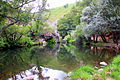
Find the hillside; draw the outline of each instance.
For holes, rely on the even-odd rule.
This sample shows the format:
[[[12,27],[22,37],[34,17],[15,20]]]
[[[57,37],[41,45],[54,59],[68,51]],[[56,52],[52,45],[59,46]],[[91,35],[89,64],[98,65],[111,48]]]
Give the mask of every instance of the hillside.
[[[52,26],[56,25],[57,21],[58,20],[63,16],[68,13],[69,13],[72,8],[75,4],[69,4],[67,8],[64,8],[64,6],[56,8],[50,10],[50,15],[48,21],[48,23]]]

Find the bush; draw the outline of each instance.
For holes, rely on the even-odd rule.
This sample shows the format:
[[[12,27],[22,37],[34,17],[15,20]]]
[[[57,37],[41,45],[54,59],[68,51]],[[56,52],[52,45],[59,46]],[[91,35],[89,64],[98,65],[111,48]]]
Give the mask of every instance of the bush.
[[[24,46],[30,46],[34,44],[30,37],[22,36],[20,40],[19,39],[19,44],[20,44]]]
[[[5,47],[5,43],[3,38],[0,38],[0,47]]]
[[[75,41],[75,39],[69,35],[68,34],[65,38],[65,40],[69,43],[71,43]]]
[[[63,39],[64,39],[64,37],[68,35],[74,30],[75,30],[77,25],[79,25],[80,21],[80,15],[82,12],[83,7],[79,6],[81,5],[76,5],[76,6],[72,8],[70,12],[68,14],[64,15],[64,17],[59,20],[58,23],[57,27],[59,32]]]
[[[47,41],[47,45],[52,46],[53,47],[56,43],[56,41],[53,37],[52,39]]]

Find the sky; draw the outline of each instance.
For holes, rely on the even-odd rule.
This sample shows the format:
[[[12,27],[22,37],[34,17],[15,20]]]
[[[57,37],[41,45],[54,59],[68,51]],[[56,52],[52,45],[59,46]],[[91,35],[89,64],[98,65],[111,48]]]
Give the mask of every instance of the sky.
[[[47,4],[46,8],[49,9],[50,9],[58,7],[63,6],[67,4],[71,4],[77,2],[78,1],[82,1],[80,0],[47,0]],[[31,12],[37,12],[38,10],[38,6],[37,8],[38,4],[41,4],[42,2],[42,0],[37,0],[33,2],[32,5],[34,8]],[[49,4],[49,8],[48,6]]]
[[[50,10],[52,8],[54,8],[59,7],[64,5],[67,4],[75,3],[76,1],[80,1],[78,0],[47,0],[47,2],[49,5]]]

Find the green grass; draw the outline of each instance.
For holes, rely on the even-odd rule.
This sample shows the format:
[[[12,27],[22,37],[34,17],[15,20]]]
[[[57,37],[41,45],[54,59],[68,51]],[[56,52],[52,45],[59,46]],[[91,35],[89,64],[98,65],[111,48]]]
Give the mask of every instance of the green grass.
[[[109,65],[105,67],[103,72],[100,73],[103,78],[106,79],[109,77],[109,78],[117,80],[120,80],[120,55],[116,57],[113,59],[113,60],[112,64]]]
[[[55,8],[50,10],[50,15],[48,21],[48,22],[52,22],[57,20],[64,16],[65,14],[69,13],[72,8],[75,4],[70,4],[69,3],[68,8],[64,8],[63,6],[61,7]]]
[[[72,80],[81,80],[79,79],[86,80],[100,80],[98,79],[103,80],[108,80],[106,79],[111,80],[120,80],[120,55],[118,55],[118,56],[114,58],[111,64],[103,68],[103,71],[99,72],[96,68],[96,71],[93,67],[89,66],[83,66],[78,69],[71,74],[71,76]]]
[[[72,80],[83,79],[88,79],[92,78],[92,75],[95,70],[93,70],[95,69],[90,66],[81,66],[80,68],[75,71],[75,72],[71,74]]]

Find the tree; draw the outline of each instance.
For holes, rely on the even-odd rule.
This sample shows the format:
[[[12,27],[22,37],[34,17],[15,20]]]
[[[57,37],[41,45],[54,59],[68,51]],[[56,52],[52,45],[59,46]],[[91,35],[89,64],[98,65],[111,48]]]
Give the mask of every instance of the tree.
[[[38,5],[35,7],[33,6],[33,2],[37,1],[35,0],[11,0],[13,1],[9,0],[2,0],[0,4],[0,43],[2,43],[2,45],[0,45],[1,48],[1,46],[4,47],[8,47],[22,45],[27,45],[31,44],[32,40],[31,42],[31,37],[30,35],[31,29],[38,34],[40,30],[40,28],[43,24],[43,21],[47,20],[45,19],[47,18],[43,16],[45,15],[43,15],[46,10],[45,5],[46,7],[46,0],[42,0],[42,2],[35,5]],[[36,25],[33,25],[33,23],[36,23]],[[37,7],[37,11],[36,9]],[[35,29],[37,30],[34,30]]]
[[[42,0],[42,4],[40,4],[36,7],[38,7],[38,11],[36,12],[35,10],[32,14],[32,10],[34,9],[33,5],[31,8],[29,5],[36,0],[11,0],[13,1],[7,0],[2,1],[4,0],[2,0],[0,4],[0,23],[1,27],[0,32],[1,33],[6,29],[12,25],[17,24],[19,24],[24,25],[28,23],[32,20],[37,19],[41,20],[40,16],[39,18],[37,18],[35,17],[35,13],[40,13],[42,14],[45,9],[46,0]],[[5,24],[4,22],[5,20]]]
[[[75,6],[71,9],[70,13],[69,13],[65,15],[64,16],[64,17],[59,20],[58,23],[57,27],[59,32],[62,37],[63,40],[65,36],[70,35],[71,35],[71,33],[75,30],[75,32],[79,32],[77,31],[76,30],[79,29],[75,27],[77,26],[81,23],[80,19],[82,12],[83,8],[90,5],[90,4],[92,0],[82,0],[84,1],[77,2]],[[81,35],[81,32],[77,33],[79,34],[80,33]],[[96,1],[98,0],[93,0]]]
[[[80,15],[82,11],[83,7],[82,8],[79,4],[81,3],[77,3],[76,6],[74,6],[68,14],[64,15],[64,17],[59,20],[58,23],[57,27],[59,32],[62,37],[63,40],[65,36],[70,35],[71,32],[76,29],[76,26],[79,25],[80,21],[79,17],[80,19]]]
[[[119,1],[117,5],[116,2],[113,0],[103,0],[98,3],[96,4],[93,3],[89,6],[84,9],[83,12],[81,19],[82,23],[80,24],[85,24],[83,28],[84,31],[86,36],[98,35],[102,37],[100,38],[102,38],[104,42],[107,42],[105,38],[105,34],[109,32],[114,31],[116,32],[117,30],[120,31],[120,26],[119,28],[120,22],[120,11],[119,13],[120,8],[119,5],[120,7],[119,3],[120,3]],[[113,38],[115,35],[114,33]]]

